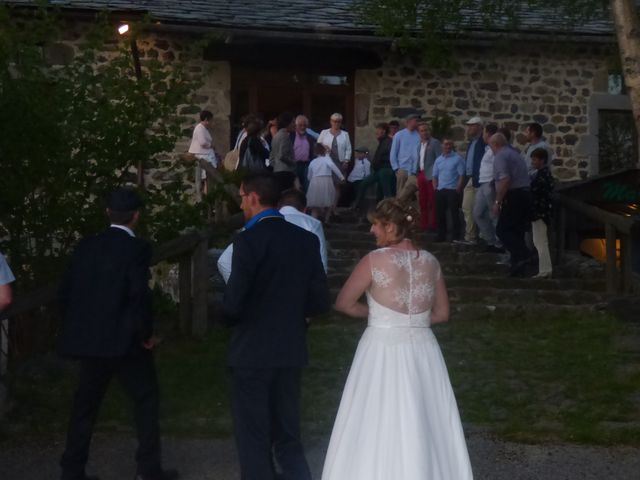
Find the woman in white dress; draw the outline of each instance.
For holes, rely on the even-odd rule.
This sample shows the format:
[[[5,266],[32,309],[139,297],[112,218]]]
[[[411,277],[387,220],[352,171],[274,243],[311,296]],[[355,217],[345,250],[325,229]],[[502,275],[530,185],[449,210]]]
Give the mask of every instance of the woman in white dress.
[[[336,195],[336,190],[332,176],[335,176],[343,183],[344,179],[343,174],[328,155],[324,145],[320,143],[316,143],[314,147],[314,154],[317,156],[310,163],[308,167],[308,174],[309,185],[307,191],[307,206],[311,211],[311,215],[315,218],[324,218],[325,225],[329,225],[331,209],[335,203]]]
[[[336,309],[353,317],[368,318],[368,326],[359,343],[343,393],[325,461],[322,480],[472,480],[472,472],[456,402],[441,351],[429,325],[447,321],[449,316],[449,300],[438,261],[431,253],[418,249],[410,238],[417,216],[397,200],[389,198],[380,202],[370,217],[378,249],[371,252],[361,260],[338,295]],[[359,298],[366,292],[367,304],[360,303]]]

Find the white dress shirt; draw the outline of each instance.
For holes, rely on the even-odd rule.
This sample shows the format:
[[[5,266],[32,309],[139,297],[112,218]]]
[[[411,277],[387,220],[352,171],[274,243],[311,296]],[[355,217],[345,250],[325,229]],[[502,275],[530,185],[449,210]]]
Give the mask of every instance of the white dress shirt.
[[[322,224],[320,221],[290,206],[285,206],[280,209],[280,213],[284,215],[286,221],[302,228],[316,235],[319,239],[321,260],[326,273],[328,269],[327,246]],[[231,273],[233,249],[233,244],[230,244],[223,252],[220,256],[217,263],[218,269],[225,282],[227,282]]]
[[[110,227],[113,228],[121,229],[122,230],[129,234],[131,237],[135,237],[135,235],[133,231],[128,227],[123,225],[113,224],[111,224]]]
[[[370,161],[366,158],[360,160],[356,159],[352,170],[348,177],[348,181],[351,182],[359,181],[370,175]]]
[[[479,172],[479,180],[478,180],[480,184],[494,181],[494,173],[493,169],[494,161],[494,155],[489,145],[486,145],[485,152],[482,158],[480,167]]]

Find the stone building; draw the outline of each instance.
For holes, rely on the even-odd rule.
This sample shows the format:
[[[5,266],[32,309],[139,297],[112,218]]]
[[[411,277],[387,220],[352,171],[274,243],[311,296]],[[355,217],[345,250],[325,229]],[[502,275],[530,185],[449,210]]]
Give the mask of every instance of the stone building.
[[[251,1],[109,1],[55,0],[51,2],[80,24],[98,9],[110,9],[114,21],[140,22],[145,14],[152,19],[137,40],[141,60],[157,56],[168,62],[180,57],[185,45],[209,33],[214,35],[201,60],[193,64],[193,71],[203,75],[203,84],[193,104],[184,104],[179,113],[185,117],[185,133],[195,123],[198,111],[205,108],[214,112],[216,150],[224,155],[237,131],[241,115],[252,111],[268,119],[285,110],[308,115],[315,130],[327,128],[330,114],[337,111],[344,114],[346,127],[356,143],[375,147],[373,127],[376,123],[402,117],[411,112],[421,113],[427,120],[447,114],[453,121],[453,135],[461,151],[465,148],[463,123],[477,114],[486,121],[508,126],[516,133],[515,144],[521,148],[525,142],[523,133],[527,122],[541,122],[548,142],[556,151],[553,173],[561,180],[579,180],[617,167],[611,159],[638,150],[629,102],[619,77],[611,68],[618,56],[612,25],[608,18],[576,27],[560,35],[562,20],[542,12],[533,12],[518,29],[507,34],[470,29],[455,48],[456,70],[433,69],[395,50],[389,40],[374,35],[371,27],[358,23],[349,0],[325,1],[298,0],[265,2]],[[188,137],[176,144],[176,153],[187,150]],[[24,0],[10,1],[25,7],[36,2]],[[70,33],[70,46],[78,38]]]

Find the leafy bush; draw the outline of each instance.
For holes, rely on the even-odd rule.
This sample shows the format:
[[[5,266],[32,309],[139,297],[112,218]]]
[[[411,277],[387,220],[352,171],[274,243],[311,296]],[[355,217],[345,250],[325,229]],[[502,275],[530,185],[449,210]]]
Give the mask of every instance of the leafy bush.
[[[99,15],[87,29],[69,61],[63,65],[51,65],[47,53],[64,42],[64,32],[75,27],[52,10],[43,8],[20,12],[0,5],[0,156],[3,168],[0,177],[0,250],[10,255],[12,266],[22,284],[40,284],[55,276],[69,251],[79,237],[96,232],[105,226],[103,197],[112,189],[135,181],[138,162],[146,168],[160,168],[160,177],[171,179],[160,187],[145,190],[144,234],[152,238],[168,237],[189,226],[197,226],[206,220],[207,203],[192,204],[185,169],[160,154],[172,151],[181,133],[180,119],[176,113],[180,105],[192,103],[190,98],[200,81],[188,72],[187,63],[200,45],[169,65],[157,59],[145,59],[141,77],[137,79],[128,38],[119,39],[112,22],[104,15]]]

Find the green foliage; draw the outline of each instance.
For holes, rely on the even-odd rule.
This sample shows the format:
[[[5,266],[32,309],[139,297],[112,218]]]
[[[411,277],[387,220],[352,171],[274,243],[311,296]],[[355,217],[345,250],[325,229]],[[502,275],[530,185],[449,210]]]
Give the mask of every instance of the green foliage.
[[[603,0],[410,0],[356,0],[353,7],[362,24],[372,26],[379,35],[391,38],[402,51],[419,54],[427,63],[436,66],[451,67],[455,65],[455,59],[452,54],[456,40],[484,30],[490,30],[497,33],[506,33],[516,30],[527,21],[527,16],[534,12],[543,17],[561,17],[563,26],[568,31],[571,27],[594,19],[601,20],[603,16],[608,16],[608,2]],[[534,28],[541,25],[529,25]]]
[[[192,93],[200,83],[185,68],[190,55],[167,64],[155,59],[144,59],[141,78],[136,78],[129,38],[118,38],[113,24],[105,15],[99,15],[83,34],[83,42],[75,47],[64,43],[77,24],[68,24],[52,10],[43,8],[19,15],[7,7],[0,6],[0,153],[3,169],[0,179],[0,249],[10,255],[13,268],[23,284],[42,283],[59,271],[61,262],[79,237],[98,231],[105,226],[103,197],[115,187],[134,182],[137,165],[141,163],[145,169],[160,167],[171,181],[162,187],[144,192],[147,207],[144,216],[145,234],[153,238],[167,237],[188,226],[197,226],[206,218],[204,205],[192,205],[185,193],[185,170],[166,160],[160,163],[160,153],[172,150],[181,133],[180,120],[176,114],[179,105],[189,104]],[[51,65],[49,52],[53,50],[70,52],[73,47],[74,53],[65,65]]]
[[[434,117],[431,121],[431,134],[436,138],[442,140],[447,137],[451,135],[451,127],[453,126],[454,122],[453,118],[446,113],[436,111]]]

